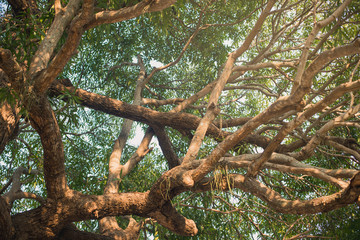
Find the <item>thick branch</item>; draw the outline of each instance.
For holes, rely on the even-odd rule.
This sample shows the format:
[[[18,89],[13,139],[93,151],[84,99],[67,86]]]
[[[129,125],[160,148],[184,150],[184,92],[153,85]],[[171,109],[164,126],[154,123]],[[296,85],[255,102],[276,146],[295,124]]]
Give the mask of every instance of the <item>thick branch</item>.
[[[53,111],[49,102],[46,96],[37,98],[28,106],[29,112],[29,118],[31,124],[40,136],[44,154],[44,174],[48,197],[51,198],[60,198],[64,196],[67,186],[65,172],[65,160],[61,135],[59,127]]]
[[[3,239],[12,239],[12,237],[14,233],[14,227],[13,227],[11,218],[10,213],[10,208],[6,200],[1,196],[0,197],[0,233]]]
[[[158,223],[167,228],[173,232],[184,236],[194,236],[197,234],[198,230],[194,221],[186,218],[178,213],[175,209],[171,204],[172,203],[168,202],[167,203],[163,205],[161,209],[151,213],[149,215],[157,221]]]
[[[178,112],[159,112],[143,107],[134,105],[93,93],[91,93],[81,89],[76,89],[70,86],[66,87],[58,81],[52,88],[58,96],[64,91],[68,91],[72,92],[81,99],[81,104],[86,107],[101,111],[112,115],[137,121],[150,125],[172,126],[175,129],[196,129],[200,121],[200,118],[190,114]],[[207,132],[215,136],[221,135],[218,128],[211,124]]]
[[[197,230],[193,221],[187,219],[176,213],[172,206],[167,205],[165,201],[154,201],[154,198],[149,196],[149,192],[143,193],[133,192],[129,193],[107,194],[99,196],[91,195],[83,195],[77,192],[69,190],[66,197],[58,200],[53,200],[49,199],[47,203],[38,208],[12,216],[13,223],[19,233],[25,235],[29,234],[39,239],[44,238],[56,237],[62,229],[69,223],[79,221],[91,219],[99,219],[108,216],[138,215],[144,217],[152,215],[159,218],[159,224],[164,224],[165,227],[175,227],[173,230],[182,235],[192,235],[196,234]],[[37,236],[36,234],[43,234]]]

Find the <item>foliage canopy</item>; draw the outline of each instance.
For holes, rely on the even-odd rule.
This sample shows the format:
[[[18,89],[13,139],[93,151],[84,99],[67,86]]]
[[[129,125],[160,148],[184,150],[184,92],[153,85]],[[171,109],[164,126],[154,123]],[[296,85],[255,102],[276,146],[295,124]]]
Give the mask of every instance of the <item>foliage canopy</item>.
[[[321,238],[356,239],[360,235],[359,216],[360,175],[358,171],[360,160],[360,91],[360,38],[360,1],[284,0],[279,1],[209,0],[136,0],[110,1],[74,0],[64,1],[0,0],[1,15],[0,86],[1,115],[0,120],[0,234],[8,239],[210,239],[292,239]]]

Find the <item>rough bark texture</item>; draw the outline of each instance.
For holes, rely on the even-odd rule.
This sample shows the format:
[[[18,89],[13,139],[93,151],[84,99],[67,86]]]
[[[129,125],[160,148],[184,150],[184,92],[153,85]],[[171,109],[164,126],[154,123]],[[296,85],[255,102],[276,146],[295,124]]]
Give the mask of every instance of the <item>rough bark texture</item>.
[[[11,239],[11,238],[14,233],[14,231],[11,219],[10,212],[10,208],[8,204],[2,196],[0,196],[0,233],[3,239]]]
[[[1,110],[0,117],[0,154],[8,143],[8,142],[14,138],[15,138],[18,133],[18,125],[20,118],[19,114],[18,113],[20,109],[17,106],[16,109],[6,102],[4,102],[1,107],[0,112]]]

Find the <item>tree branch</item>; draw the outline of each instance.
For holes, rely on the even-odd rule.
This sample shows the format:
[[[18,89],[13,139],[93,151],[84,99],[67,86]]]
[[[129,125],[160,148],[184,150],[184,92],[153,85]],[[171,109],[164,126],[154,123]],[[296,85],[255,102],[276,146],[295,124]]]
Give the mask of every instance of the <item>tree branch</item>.
[[[32,77],[35,72],[40,72],[38,71],[45,69],[40,74],[35,80],[36,81],[34,86],[36,91],[39,93],[45,92],[50,86],[54,80],[61,72],[77,48],[81,39],[81,37],[84,31],[83,26],[89,21],[93,14],[94,9],[94,4],[93,0],[84,0],[82,4],[82,9],[80,15],[74,17],[73,13],[70,17],[75,19],[68,19],[72,22],[67,22],[68,18],[65,23],[70,24],[69,34],[66,41],[63,45],[60,50],[53,59],[47,67],[47,63],[50,61],[50,56],[46,56],[44,63],[40,65],[30,66],[29,72]],[[41,50],[49,54],[55,49],[50,49],[47,45],[45,50]],[[65,15],[67,10],[71,3],[77,1],[71,1],[65,9]],[[56,16],[53,24],[56,28],[60,27],[55,24],[57,16]],[[34,57],[33,61],[38,61],[39,57],[38,55],[36,60]],[[74,12],[78,9],[74,6]],[[49,32],[46,36],[50,36],[50,29]],[[61,23],[65,22],[62,18]],[[51,41],[54,41],[53,37]],[[41,55],[41,52],[37,53]],[[45,37],[44,41],[47,39]],[[56,35],[54,38],[56,39]],[[44,60],[42,56],[42,60]]]
[[[70,1],[63,11],[58,12],[55,16],[55,18],[51,26],[42,42],[40,44],[32,59],[28,72],[29,79],[34,78],[36,74],[40,73],[40,71],[46,69],[52,55],[59,41],[62,36],[65,29],[70,23],[77,13],[80,8],[81,4],[81,0],[74,0]]]
[[[238,188],[244,191],[252,194],[267,202],[270,207],[280,213],[293,214],[312,214],[334,210],[345,206],[357,202],[360,194],[360,173],[358,172],[352,178],[348,187],[334,194],[309,200],[289,200],[282,198],[279,193],[267,187],[263,184],[253,178],[245,178],[245,176],[237,174],[231,174],[222,179],[220,183],[216,184],[220,190],[229,190],[229,185],[232,188]],[[206,191],[214,187],[214,183],[212,186],[212,181],[208,181],[202,185],[194,187],[193,191]]]
[[[356,90],[360,88],[360,80],[356,81],[342,84],[336,88],[323,99],[310,107],[296,117],[295,119],[283,126],[276,136],[272,141],[267,147],[260,158],[253,162],[248,171],[247,175],[252,177],[256,175],[262,164],[266,162],[284,138],[293,130],[301,124],[306,120],[326,107],[335,101],[341,96],[347,92]],[[333,121],[335,122],[341,120],[349,118],[359,111],[360,105],[357,105],[355,108]]]
[[[11,206],[14,201],[18,199],[27,198],[34,199],[40,202],[40,203],[44,203],[44,199],[42,197],[32,193],[29,193],[21,191],[21,187],[22,183],[20,180],[21,175],[26,174],[35,174],[33,175],[39,174],[39,170],[33,170],[29,171],[28,169],[21,167],[20,167],[16,169],[11,178],[11,181],[12,185],[9,191],[3,195],[3,197],[7,203]]]
[[[155,219],[158,223],[167,228],[173,232],[183,236],[194,236],[197,234],[198,230],[194,221],[186,218],[178,213],[175,209],[171,204],[172,203],[168,202],[167,203],[163,205],[161,209],[156,211],[149,214],[149,216]]]
[[[1,236],[5,239],[11,239],[15,232],[14,229],[10,214],[10,208],[6,200],[0,195],[0,230]]]
[[[142,157],[137,157],[132,158],[127,162],[128,166],[124,167],[120,162],[123,150],[125,146],[129,136],[133,121],[128,119],[124,119],[119,136],[115,142],[113,148],[109,161],[109,176],[103,193],[117,193],[119,189],[119,185],[122,178],[133,168],[136,163],[142,159]],[[138,56],[138,64],[136,64],[140,66],[139,76],[138,77],[134,95],[134,100],[133,104],[136,106],[140,105],[141,99],[141,92],[144,86],[145,77],[146,73],[144,64],[140,56]],[[117,221],[115,217],[107,217],[100,220],[99,225],[101,232],[106,233],[106,236],[110,234],[114,235],[114,228],[118,234],[124,234],[124,230],[119,227]],[[145,140],[149,139],[144,137],[145,141],[146,148],[147,149],[150,142]],[[122,174],[123,170],[128,171],[124,174]],[[146,136],[149,137],[149,134]],[[152,134],[150,138],[151,140]]]
[[[183,163],[186,164],[194,160],[196,157],[200,148],[205,135],[209,126],[219,112],[219,109],[217,109],[217,103],[220,95],[232,72],[232,69],[236,59],[246,51],[262,26],[272,7],[276,1],[270,0],[267,4],[265,8],[260,15],[253,28],[249,34],[246,38],[242,46],[235,51],[230,53],[220,76],[209,98],[206,114],[205,115],[200,122],[192,139],[190,145],[186,154],[183,159]]]
[[[167,160],[169,169],[171,169],[179,165],[180,165],[180,161],[178,157],[175,153],[171,142],[165,131],[164,127],[156,126],[157,125],[152,125],[152,126],[159,141],[159,144],[164,155]]]
[[[112,115],[137,121],[150,125],[155,125],[170,126],[176,129],[196,129],[201,119],[191,114],[178,112],[160,112],[143,107],[134,105],[93,93],[80,89],[76,89],[73,87],[64,85],[59,81],[51,87],[55,95],[59,95],[65,91],[69,91],[73,93],[81,99],[81,105],[110,114]],[[208,132],[214,136],[219,136],[221,135],[218,128],[213,125],[210,125]]]
[[[92,20],[85,26],[85,30],[93,28],[99,25],[104,24],[119,22],[137,17],[145,13],[150,12],[160,11],[171,6],[177,1],[175,0],[144,0],[134,6],[122,8],[118,10],[109,10],[103,11],[96,13]]]
[[[55,240],[66,240],[70,239],[83,240],[113,240],[114,238],[107,236],[102,235],[94,233],[87,232],[78,230],[73,224],[69,224],[64,227],[59,234],[57,239]]]
[[[276,170],[278,166],[282,166],[293,167],[299,169],[310,169],[319,170],[324,173],[334,178],[350,178],[355,175],[358,171],[354,169],[327,169],[318,167],[303,163],[290,156],[282,154],[277,153],[273,153],[270,157],[268,161],[263,166],[263,168],[275,169]],[[239,156],[233,157],[225,157],[218,163],[221,165],[225,165],[231,168],[246,168],[255,160],[259,158],[262,154],[244,154]],[[292,169],[282,168],[285,172],[290,170],[290,173]],[[281,172],[283,170],[277,169]]]
[[[302,77],[305,72],[306,65],[308,58],[310,47],[313,41],[318,33],[321,29],[329,24],[333,21],[340,16],[340,15],[351,2],[353,0],[345,0],[340,6],[339,8],[338,8],[328,17],[319,22],[315,22],[314,27],[308,37],[303,48],[302,53],[299,60],[299,65],[296,72],[295,81],[292,89],[291,94],[295,93],[298,87],[302,85],[308,86],[309,79]]]
[[[23,86],[25,79],[24,73],[22,68],[21,67],[13,57],[11,51],[6,49],[0,48],[0,67],[6,75],[11,84],[12,88],[13,88],[20,93],[23,88]],[[3,75],[1,81],[3,81],[5,77]]]
[[[63,197],[68,187],[66,182],[65,167],[65,158],[61,134],[55,115],[49,102],[46,96],[36,98],[28,107],[30,123],[38,133],[40,136],[44,154],[44,174],[48,197],[54,199]]]

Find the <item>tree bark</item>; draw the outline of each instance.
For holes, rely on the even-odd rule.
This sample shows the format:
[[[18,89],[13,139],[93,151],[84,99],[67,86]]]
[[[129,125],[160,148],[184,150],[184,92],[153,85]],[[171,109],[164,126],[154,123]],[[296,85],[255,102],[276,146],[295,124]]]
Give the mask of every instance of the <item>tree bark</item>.
[[[14,229],[11,218],[10,213],[10,207],[2,196],[0,196],[0,237],[1,235],[3,239],[11,239],[14,233]]]

